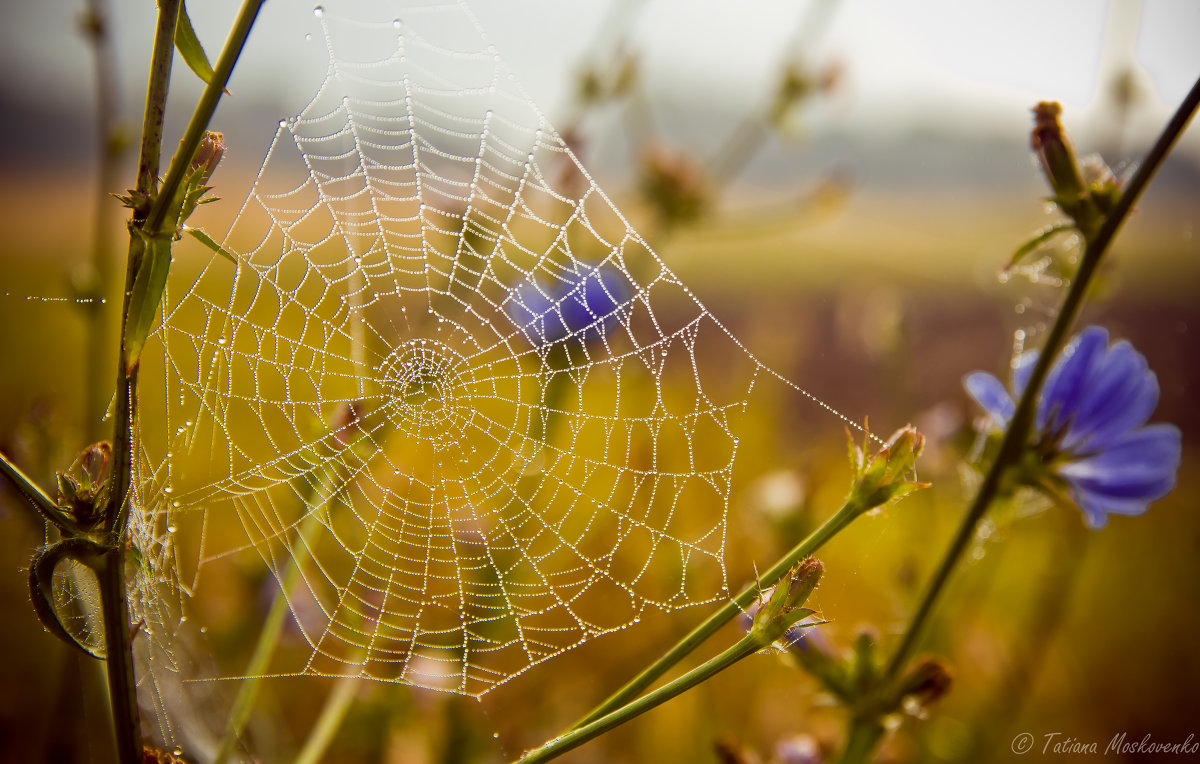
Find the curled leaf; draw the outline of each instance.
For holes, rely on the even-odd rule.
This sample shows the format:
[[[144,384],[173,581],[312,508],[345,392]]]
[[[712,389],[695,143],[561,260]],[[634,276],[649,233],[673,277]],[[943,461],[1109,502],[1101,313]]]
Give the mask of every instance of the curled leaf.
[[[61,620],[55,602],[53,579],[56,567],[64,560],[72,560],[94,571],[107,549],[89,540],[81,538],[69,538],[41,550],[35,557],[29,571],[30,594],[35,613],[45,628],[58,638],[93,657],[102,659],[104,655],[77,639]]]

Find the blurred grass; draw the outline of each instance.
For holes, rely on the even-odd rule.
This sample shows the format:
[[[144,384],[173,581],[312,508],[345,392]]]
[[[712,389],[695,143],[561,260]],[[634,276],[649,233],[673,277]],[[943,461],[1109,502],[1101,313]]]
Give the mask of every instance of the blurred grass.
[[[1054,303],[1054,290],[994,279],[1012,249],[1045,220],[1035,201],[969,193],[904,197],[862,191],[831,215],[724,217],[679,234],[660,251],[665,260],[747,347],[772,366],[854,419],[867,415],[881,435],[910,420],[925,428],[931,439],[922,474],[936,486],[853,526],[821,552],[828,572],[815,600],[830,623],[821,632],[844,648],[862,623],[875,624],[888,646],[957,522],[970,480],[959,464],[969,448],[971,411],[960,389],[961,375],[975,368],[1003,370],[1016,328],[1036,328]],[[1179,488],[1141,518],[1115,518],[1103,532],[1087,533],[1076,515],[1053,509],[1024,518],[1000,512],[992,538],[956,578],[928,644],[955,667],[956,687],[923,724],[907,720],[882,753],[889,761],[1008,761],[1013,734],[1054,732],[1103,745],[1119,731],[1132,740],[1183,741],[1200,717],[1200,619],[1192,605],[1200,599],[1200,501],[1196,345],[1200,249],[1191,234],[1200,204],[1152,192],[1118,241],[1101,296],[1084,316],[1135,342],[1158,373],[1164,394],[1156,419],[1180,424],[1185,442]],[[593,641],[474,701],[382,684],[363,684],[360,701],[335,742],[329,761],[488,761],[510,758],[560,731],[704,615],[687,610]],[[0,383],[0,445],[44,482],[78,450],[81,317],[67,305],[23,299],[67,296],[69,272],[87,249],[86,228],[55,225],[40,200],[64,192],[69,209],[89,209],[85,185],[56,177],[43,189],[13,179],[0,196],[7,234],[0,246],[6,296],[0,298],[0,349],[6,360]],[[8,620],[0,646],[12,659],[0,663],[0,760],[104,761],[103,706],[92,680],[80,696],[68,682],[95,677],[35,623],[25,592],[23,569],[43,534],[7,491],[0,506],[4,526],[0,594]],[[804,731],[831,749],[840,737],[840,720],[805,676],[770,656],[755,656],[705,686],[572,753],[569,761],[714,761],[713,741],[728,738],[767,753],[779,738]],[[840,422],[793,397],[796,406],[753,419],[755,437],[740,455],[729,526],[729,583],[738,587],[840,503],[847,475]],[[306,678],[268,681],[250,735],[263,760],[287,760],[317,715],[330,682]],[[258,597],[262,572],[246,569],[228,580],[228,604],[209,638],[221,655],[244,655],[254,640],[253,624],[237,615]],[[1079,556],[1072,590],[1051,614],[1037,613],[1040,599]],[[73,748],[51,726],[65,714],[89,726]],[[1024,653],[1056,618],[1037,671]],[[220,711],[199,710],[208,725],[220,725]]]

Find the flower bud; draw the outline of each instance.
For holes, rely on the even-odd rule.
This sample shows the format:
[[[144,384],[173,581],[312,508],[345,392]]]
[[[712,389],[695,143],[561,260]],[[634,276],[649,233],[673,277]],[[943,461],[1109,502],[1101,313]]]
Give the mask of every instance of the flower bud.
[[[1041,102],[1033,108],[1035,125],[1031,135],[1031,146],[1039,160],[1043,171],[1058,200],[1070,202],[1086,195],[1086,187],[1082,179],[1072,146],[1060,123],[1061,106],[1056,102]]]
[[[793,626],[814,613],[812,609],[802,607],[817,585],[823,572],[823,565],[816,558],[806,558],[792,570],[787,582],[782,581],[773,589],[768,600],[754,615],[749,636],[757,637],[762,645],[766,647],[782,639]]]
[[[200,172],[197,177],[198,185],[202,186],[207,184],[221,159],[225,151],[225,146],[221,132],[206,131],[199,144],[189,167],[190,173]]]
[[[952,685],[953,677],[951,671],[945,663],[935,658],[928,658],[913,667],[900,683],[898,690],[898,696],[901,707],[909,713],[919,714],[947,693]]]
[[[887,443],[867,463],[863,448],[850,444],[851,461],[855,471],[855,479],[849,501],[857,503],[863,512],[881,506],[929,485],[915,480],[915,464],[924,446],[924,437],[910,424],[893,434]]]
[[[106,441],[93,444],[83,450],[68,469],[57,473],[59,505],[68,510],[79,525],[85,528],[95,525],[100,519],[107,495],[108,483],[111,470],[111,445]]]

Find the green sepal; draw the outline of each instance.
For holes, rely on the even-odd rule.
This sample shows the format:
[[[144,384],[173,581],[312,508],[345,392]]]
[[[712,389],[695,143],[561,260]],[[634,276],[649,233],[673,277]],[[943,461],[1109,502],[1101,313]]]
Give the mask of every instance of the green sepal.
[[[186,4],[181,1],[176,27],[174,40],[175,46],[186,64],[205,84],[210,84],[214,75],[214,71],[203,48],[195,32],[186,9]]]
[[[136,366],[159,306],[165,288],[171,260],[171,237],[169,233],[157,236],[144,236],[145,252],[134,282],[130,298],[129,311],[125,324],[123,342],[126,353],[126,372],[130,371]]]
[[[98,654],[74,638],[62,623],[54,606],[53,577],[57,565],[64,559],[71,559],[96,571],[98,561],[109,549],[84,538],[68,538],[41,550],[36,554],[30,567],[29,576],[30,596],[36,614],[40,622],[50,633],[94,658],[103,659],[104,654]]]
[[[198,241],[213,252],[222,256],[234,264],[238,262],[236,256],[224,248],[201,229],[184,226],[183,231]]]
[[[1073,223],[1061,222],[1044,228],[1015,250],[1008,263],[1005,267],[1005,270],[1011,269],[1024,257],[1042,246],[1055,237],[1062,233],[1076,229]]]

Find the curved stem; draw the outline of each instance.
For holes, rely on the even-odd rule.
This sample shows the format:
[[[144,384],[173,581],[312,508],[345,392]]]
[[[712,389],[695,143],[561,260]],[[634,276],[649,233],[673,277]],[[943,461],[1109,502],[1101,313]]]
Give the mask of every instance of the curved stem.
[[[898,675],[914,651],[934,607],[951,574],[974,537],[977,526],[1000,488],[1002,475],[1018,460],[1030,434],[1038,393],[1079,312],[1092,278],[1120,227],[1200,104],[1200,80],[1197,81],[1140,166],[1114,208],[1096,234],[1088,243],[1077,274],[1073,280],[1052,326],[996,456],[922,598],[888,666],[887,674],[890,679]]]
[[[737,596],[711,615],[673,646],[670,650],[578,721],[570,729],[577,730],[611,713],[632,700],[724,625],[748,608],[759,595],[760,589],[774,585],[802,560],[812,555],[825,543],[865,510],[857,502],[849,501],[816,530],[790,550],[762,575],[757,583],[747,587]]]
[[[520,759],[516,764],[535,764],[548,761],[651,709],[706,680],[763,647],[759,640],[748,634],[724,652],[690,672],[627,705],[622,706],[616,711],[573,729]]]

